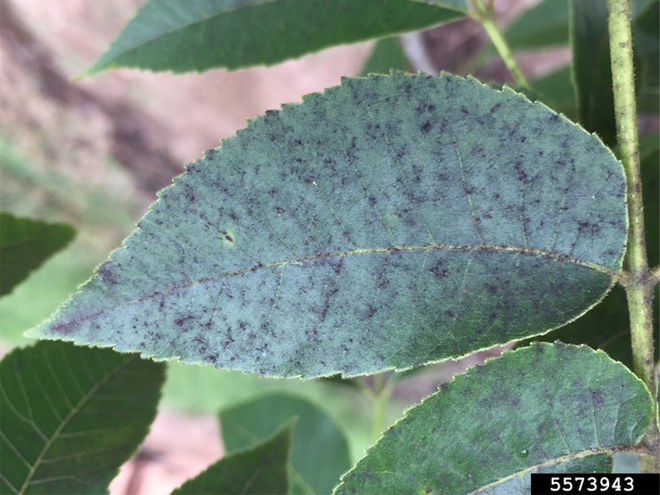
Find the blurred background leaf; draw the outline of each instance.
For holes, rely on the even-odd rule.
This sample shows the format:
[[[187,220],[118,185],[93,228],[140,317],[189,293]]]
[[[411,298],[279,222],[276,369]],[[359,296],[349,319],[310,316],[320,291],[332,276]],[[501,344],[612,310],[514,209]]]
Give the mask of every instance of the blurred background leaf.
[[[294,431],[295,421],[290,421],[268,438],[253,445],[249,448],[235,453],[228,454],[194,478],[189,480],[180,487],[172,492],[172,495],[281,495],[289,493],[290,482],[287,469],[289,462],[292,432]]]
[[[374,47],[369,57],[366,61],[363,67],[360,76],[366,76],[372,73],[388,74],[392,69],[408,72],[410,68],[407,58],[402,48],[400,39],[396,36],[379,40],[375,43]]]
[[[19,284],[28,277],[30,273],[40,267],[51,255],[67,246],[75,236],[75,229],[70,225],[60,223],[56,224],[43,222],[26,218],[20,218],[7,213],[0,213],[0,297],[8,294]]]
[[[301,397],[281,393],[264,395],[254,400],[220,411],[220,417],[225,447],[229,453],[249,447],[263,440],[293,418],[298,420],[292,437],[291,456],[291,470],[292,492],[294,495],[315,493],[319,495],[330,493],[339,482],[340,476],[352,466],[346,439],[342,431],[325,411],[311,402]]]
[[[572,72],[576,90],[579,122],[588,130],[597,134],[611,148],[616,142],[616,129],[614,111],[614,99],[613,95],[607,18],[608,14],[606,2],[599,0],[570,0],[569,32],[573,56],[572,63]]]

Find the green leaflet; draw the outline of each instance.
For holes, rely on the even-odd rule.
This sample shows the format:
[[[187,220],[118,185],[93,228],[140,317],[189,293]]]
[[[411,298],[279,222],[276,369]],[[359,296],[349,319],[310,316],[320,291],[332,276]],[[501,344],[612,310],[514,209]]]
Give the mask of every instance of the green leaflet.
[[[514,51],[525,50],[542,49],[565,44],[569,42],[569,4],[570,0],[542,0],[525,11],[508,26],[504,34],[508,43]],[[651,9],[656,0],[631,0],[632,16],[636,17],[643,12]]]
[[[557,70],[532,81],[532,86],[535,92],[540,96],[542,101],[555,111],[563,114],[575,122],[577,119],[577,105],[574,85],[571,79],[571,67],[567,65]]]
[[[201,71],[219,67],[234,69],[262,64],[270,65],[335,45],[354,42],[416,30],[463,17],[467,11],[466,0],[442,0],[430,6],[410,0],[269,0],[199,0],[183,3],[179,0],[150,0],[137,14],[111,46],[84,75],[88,76],[110,68],[131,67],[159,71],[170,70],[174,72]]]
[[[470,11],[467,0],[412,0],[419,3],[431,5],[445,9],[449,9],[454,10],[466,14]]]
[[[561,116],[509,90],[500,92],[457,76],[396,75],[344,80],[342,85],[257,119],[202,160],[192,163],[172,187],[165,189],[137,229],[70,301],[30,335],[139,351],[144,355],[280,376],[357,375],[392,368],[401,369],[546,332],[581,315],[602,298],[620,269],[626,235],[625,184],[621,165],[601,142]]]
[[[533,87],[551,107],[575,120],[576,103],[573,85],[578,88],[580,111],[580,122],[586,129],[599,134],[606,143],[613,143],[615,135],[612,99],[606,2],[602,0],[543,0],[521,14],[505,31],[505,37],[513,51],[544,49],[569,43],[569,3],[573,12],[570,22],[570,36],[573,47],[573,78],[563,68],[532,82]],[[631,9],[636,71],[637,111],[642,114],[657,115],[659,98],[658,75],[659,46],[658,25],[658,2],[654,0],[631,0]],[[496,56],[496,50],[490,45],[484,52],[485,57]]]
[[[543,0],[526,10],[506,29],[505,38],[513,50],[520,50],[550,47],[567,43],[569,36],[569,20],[568,0]]]
[[[377,41],[371,54],[364,64],[361,73],[362,76],[367,76],[372,73],[387,74],[392,70],[409,71],[409,64],[401,45],[400,40],[396,37],[390,37]]]
[[[349,469],[351,465],[346,438],[329,415],[323,410],[306,399],[282,393],[275,393],[262,396],[254,400],[223,410],[220,414],[222,435],[226,450],[230,453],[250,446],[265,439],[293,417],[298,418],[291,442],[290,467],[292,494],[316,493],[320,495],[331,493],[333,489],[338,483],[341,475]]]
[[[589,131],[597,133],[606,144],[613,146],[616,142],[616,125],[614,111],[614,98],[613,94],[607,19],[608,15],[606,2],[599,0],[569,0],[570,12],[570,38],[573,55],[572,66],[573,79],[576,89],[579,122]]]
[[[584,344],[604,350],[612,358],[623,363],[631,369],[633,368],[628,306],[624,287],[619,285],[614,287],[604,300],[598,306],[581,318],[557,330],[544,335],[538,339],[549,342],[559,340],[565,343]],[[658,263],[660,231],[658,219],[660,191],[659,185],[660,179],[659,158],[660,137],[656,134],[642,139],[640,148],[642,173],[645,222],[647,237],[647,248],[650,266],[654,266]],[[655,360],[660,359],[660,348],[658,344],[656,331]],[[654,304],[654,321],[658,321],[658,305]]]
[[[18,218],[8,213],[0,213],[0,296],[8,294],[34,270],[38,268],[48,258],[56,252],[64,248],[75,236],[74,228],[66,224],[43,222],[25,218]]]
[[[656,115],[660,114],[660,24],[657,20],[660,16],[660,2],[655,1],[638,16],[633,24],[633,35],[635,55],[637,101],[637,111],[643,114]]]
[[[14,350],[0,362],[0,486],[0,492],[19,494],[49,493],[56,494],[107,493],[109,483],[118,472],[120,466],[133,454],[144,438],[155,415],[161,387],[164,380],[165,365],[139,359],[136,355],[120,354],[107,349],[90,349],[59,342],[40,342],[30,348]]]
[[[648,253],[649,266],[654,267],[660,263],[660,170],[658,166],[660,162],[660,134],[656,133],[654,134],[640,137],[640,160],[643,185],[644,213],[647,249]],[[658,309],[657,304],[654,308]]]
[[[172,495],[283,495],[289,493],[289,482],[287,470],[292,433],[294,428],[295,419],[283,427],[270,438],[249,449],[226,456],[221,459],[195,478],[189,480],[180,487],[172,492]]]
[[[591,348],[557,344],[538,344],[502,355],[455,377],[438,392],[408,412],[404,418],[388,430],[381,439],[344,478],[334,495],[383,493],[455,495],[473,493],[527,493],[531,472],[610,472],[611,457],[616,449],[636,444],[650,424],[652,408],[650,394],[642,382],[623,366]]]
[[[564,67],[533,82],[533,87],[553,109],[579,121],[586,129],[599,135],[605,143],[612,146],[616,141],[609,45],[606,2],[599,0],[573,0],[565,1],[545,0],[525,12],[507,30],[506,37],[513,49],[520,50],[546,47],[567,42],[570,28],[570,39],[573,51],[572,80]],[[633,23],[638,111],[643,114],[658,114],[658,3],[647,0],[633,0],[631,4]],[[555,34],[547,36],[550,31]]]

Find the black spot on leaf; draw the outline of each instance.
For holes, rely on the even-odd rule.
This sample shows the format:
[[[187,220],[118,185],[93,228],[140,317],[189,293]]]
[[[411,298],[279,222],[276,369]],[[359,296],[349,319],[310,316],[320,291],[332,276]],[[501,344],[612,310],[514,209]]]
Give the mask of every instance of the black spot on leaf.
[[[441,260],[437,262],[428,270],[437,278],[445,278],[449,275],[449,271],[443,266],[444,262]]]
[[[114,263],[110,261],[107,261],[100,265],[98,269],[98,273],[101,278],[103,282],[109,285],[113,285],[117,284],[117,280]]]

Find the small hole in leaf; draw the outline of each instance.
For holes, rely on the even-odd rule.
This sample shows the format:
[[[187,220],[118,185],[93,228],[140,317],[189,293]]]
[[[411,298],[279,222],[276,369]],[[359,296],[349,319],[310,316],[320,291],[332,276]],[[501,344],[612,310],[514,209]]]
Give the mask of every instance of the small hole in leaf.
[[[233,243],[235,242],[234,236],[228,231],[227,230],[223,230],[221,233],[222,237],[226,242]]]

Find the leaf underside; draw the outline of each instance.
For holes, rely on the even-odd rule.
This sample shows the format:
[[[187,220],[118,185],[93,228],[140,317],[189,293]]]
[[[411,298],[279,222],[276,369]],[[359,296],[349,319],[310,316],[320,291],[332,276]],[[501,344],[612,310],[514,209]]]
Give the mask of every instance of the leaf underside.
[[[4,358],[0,366],[0,492],[17,494],[40,493],[64,494],[107,493],[109,483],[117,474],[120,466],[134,453],[146,435],[155,416],[166,365],[143,360],[136,355],[119,354],[108,349],[92,349],[59,342],[39,342],[33,347],[15,350]]]
[[[120,67],[131,67],[160,71],[167,70],[175,72],[201,71],[219,67],[234,69],[264,64],[269,65],[332,46],[402,33],[431,26],[463,17],[467,11],[466,0],[442,0],[431,6],[409,0],[270,0],[206,0],[183,3],[179,0],[150,0],[127,26],[118,38],[85,75],[91,75],[103,70]]]
[[[443,74],[437,78],[398,74],[343,81],[342,85],[252,121],[246,129],[190,166],[159,199],[124,244],[53,318],[31,332],[33,336],[106,346],[154,357],[282,376],[357,375],[392,368],[405,368],[546,332],[581,315],[601,299],[620,270],[627,229],[624,176],[620,164],[601,142],[564,118],[510,90],[495,91],[473,80]]]
[[[408,412],[404,418],[388,430],[381,439],[345,477],[335,491],[335,495],[386,493],[440,495],[529,493],[530,475],[535,472],[612,472],[612,454],[618,449],[635,445],[649,426],[652,413],[651,397],[644,384],[622,365],[587,347],[544,343],[507,353],[457,376],[439,391]]]
[[[632,351],[628,308],[625,290],[622,286],[616,286],[599,305],[582,318],[555,331],[542,336],[540,340],[551,342],[557,340],[567,343],[584,344],[604,350],[609,356],[633,369]],[[644,210],[647,248],[650,266],[658,265],[660,251],[660,224],[657,219],[660,208],[660,170],[658,166],[660,162],[660,136],[656,134],[642,140],[641,153],[641,169],[643,181]],[[660,358],[660,348],[658,339],[659,335],[656,331],[654,349],[656,363]],[[654,321],[660,321],[658,313],[660,306],[654,304]],[[656,301],[658,297],[658,286],[656,286]]]

